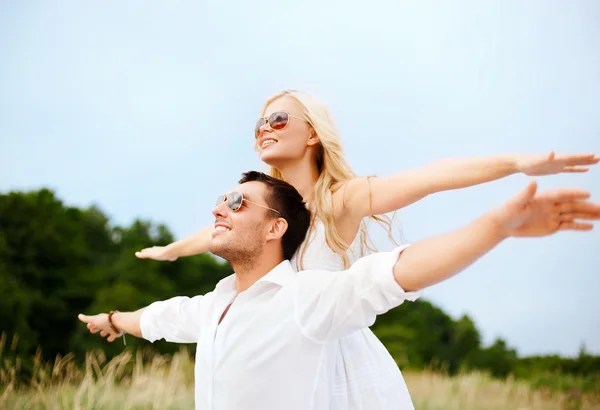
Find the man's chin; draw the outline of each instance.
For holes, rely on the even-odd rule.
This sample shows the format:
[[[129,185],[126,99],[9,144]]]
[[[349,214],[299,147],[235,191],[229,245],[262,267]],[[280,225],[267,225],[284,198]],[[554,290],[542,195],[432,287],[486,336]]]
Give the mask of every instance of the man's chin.
[[[231,255],[234,248],[231,240],[224,235],[220,235],[213,237],[210,243],[209,247],[209,251],[213,254],[222,258],[226,259]]]
[[[217,237],[213,237],[210,242],[208,248],[209,252],[215,255],[220,256],[219,253],[222,251],[224,243]]]

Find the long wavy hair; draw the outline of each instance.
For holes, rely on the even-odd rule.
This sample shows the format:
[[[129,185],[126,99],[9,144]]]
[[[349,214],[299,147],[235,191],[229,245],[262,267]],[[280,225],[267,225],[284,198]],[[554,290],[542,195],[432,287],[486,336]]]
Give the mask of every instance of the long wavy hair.
[[[337,231],[335,224],[332,202],[332,193],[346,182],[357,177],[349,165],[344,156],[339,132],[334,124],[332,116],[327,106],[321,101],[311,94],[294,90],[284,90],[270,97],[265,103],[261,111],[261,116],[264,116],[267,106],[276,100],[285,97],[293,98],[300,105],[303,116],[319,139],[319,144],[316,161],[319,176],[315,185],[312,199],[307,204],[312,213],[312,220],[307,239],[300,248],[298,259],[302,265],[303,256],[315,228],[315,220],[319,219],[324,225],[326,241],[329,247],[342,258],[345,270],[351,265],[347,252],[350,244],[346,244]],[[376,251],[375,247],[369,237],[366,221],[362,220],[360,230],[360,240],[361,254],[367,249]],[[370,215],[370,219],[374,220],[387,230],[389,238],[395,243],[392,234],[392,219],[385,215]],[[281,179],[285,179],[277,168],[271,167],[269,172],[271,176]],[[367,177],[370,195],[370,177]]]

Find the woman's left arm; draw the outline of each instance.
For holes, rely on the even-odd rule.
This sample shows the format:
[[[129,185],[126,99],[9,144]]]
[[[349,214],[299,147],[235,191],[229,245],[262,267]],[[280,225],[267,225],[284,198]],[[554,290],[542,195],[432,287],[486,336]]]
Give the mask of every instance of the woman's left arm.
[[[368,178],[368,185],[363,178],[357,178],[348,182],[338,192],[342,197],[343,208],[358,217],[387,213],[400,209],[420,200],[429,195],[438,192],[468,187],[500,179],[516,173],[521,173],[532,176],[548,175],[561,173],[586,172],[589,165],[597,164],[600,159],[593,154],[583,155],[556,155],[552,153],[544,155],[519,154],[465,159],[450,159],[434,162],[423,167],[402,172],[388,177],[378,178]]]

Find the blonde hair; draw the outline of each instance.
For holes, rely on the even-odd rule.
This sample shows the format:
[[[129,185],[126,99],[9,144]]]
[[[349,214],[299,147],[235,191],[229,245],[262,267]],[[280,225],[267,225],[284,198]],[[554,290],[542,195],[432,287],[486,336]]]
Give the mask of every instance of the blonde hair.
[[[307,244],[314,232],[314,223],[316,218],[320,219],[324,226],[326,242],[331,249],[342,258],[345,270],[351,265],[347,252],[350,244],[346,244],[339,234],[335,226],[332,198],[333,190],[338,188],[348,181],[357,177],[345,159],[339,134],[335,126],[329,110],[325,104],[310,94],[293,90],[285,90],[270,97],[262,107],[261,116],[265,113],[267,106],[274,101],[284,97],[289,97],[295,100],[301,108],[302,114],[318,137],[320,142],[316,159],[319,176],[315,185],[312,200],[307,204],[312,213],[311,225],[306,240],[300,249],[299,260],[301,264]],[[364,219],[360,228],[360,238],[361,254],[366,248],[372,251],[376,250],[370,240]],[[387,229],[389,238],[393,241],[392,232],[392,220],[386,215],[374,215],[369,217]],[[276,178],[283,179],[281,172],[272,166],[269,173]],[[369,200],[371,202],[370,177],[366,177],[369,185]]]

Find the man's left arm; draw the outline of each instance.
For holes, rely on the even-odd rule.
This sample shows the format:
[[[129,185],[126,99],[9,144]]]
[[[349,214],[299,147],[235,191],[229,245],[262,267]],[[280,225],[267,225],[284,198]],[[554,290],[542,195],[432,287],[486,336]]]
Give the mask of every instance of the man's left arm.
[[[341,337],[358,330],[371,326],[375,321],[377,315],[385,313],[391,309],[400,305],[405,301],[414,301],[421,295],[421,291],[407,292],[398,284],[394,276],[394,267],[402,252],[406,251],[409,245],[396,248],[393,252],[381,252],[361,258],[348,269],[340,272],[320,271],[309,271],[299,272],[297,277],[298,285],[294,297],[296,320],[304,335],[316,342],[322,342]]]
[[[537,185],[533,182],[527,188],[500,207],[482,216],[466,226],[453,232],[420,241],[410,246],[401,247],[392,252],[379,253],[362,258],[349,269],[341,272],[302,272],[298,274],[299,285],[295,303],[297,320],[305,335],[316,341],[324,341],[340,337],[373,324],[377,315],[382,314],[408,300],[416,300],[421,290],[454,276],[476,261],[508,237],[540,237],[550,235],[562,230],[586,231],[592,229],[592,224],[575,220],[600,220],[600,205],[588,201],[589,193],[581,190],[558,190],[536,194]]]
[[[413,301],[419,297],[423,289],[456,275],[498,244],[507,236],[491,215],[485,215],[467,226],[454,232],[429,238],[409,246],[399,247],[391,252],[381,252],[361,258],[350,269],[340,272],[299,272],[300,285],[296,302],[298,321],[306,335],[317,341],[331,340],[372,325],[376,321],[376,316],[384,313],[408,300]]]

